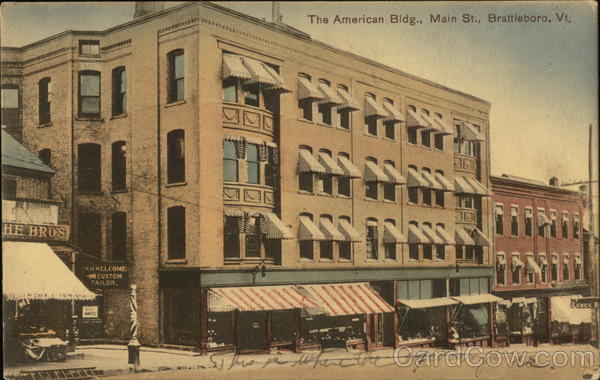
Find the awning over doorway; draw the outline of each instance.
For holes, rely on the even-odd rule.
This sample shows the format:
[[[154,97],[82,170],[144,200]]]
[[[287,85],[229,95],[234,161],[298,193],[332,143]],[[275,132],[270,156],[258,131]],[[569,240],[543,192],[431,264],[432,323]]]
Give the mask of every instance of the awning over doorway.
[[[459,303],[459,302],[448,297],[439,297],[441,298],[421,299],[398,299],[397,301],[402,304],[407,306],[412,309],[421,309],[426,308],[446,306],[455,305]]]
[[[88,290],[52,250],[46,243],[4,241],[2,245],[3,296],[10,300],[19,300],[23,299],[34,300],[92,300],[96,298],[95,294]]]
[[[456,296],[451,298],[463,304],[468,305],[498,302],[502,300],[502,298],[493,295],[488,293],[476,295]]]
[[[302,285],[298,288],[317,301],[330,315],[336,316],[394,312],[394,308],[386,302],[365,283],[339,283],[337,284],[320,284]]]
[[[285,285],[283,286],[262,286],[244,287],[210,288],[208,296],[208,311],[213,312],[223,312],[235,310],[244,311],[259,311],[301,309],[309,309],[320,310],[318,303],[298,290],[294,285]]]

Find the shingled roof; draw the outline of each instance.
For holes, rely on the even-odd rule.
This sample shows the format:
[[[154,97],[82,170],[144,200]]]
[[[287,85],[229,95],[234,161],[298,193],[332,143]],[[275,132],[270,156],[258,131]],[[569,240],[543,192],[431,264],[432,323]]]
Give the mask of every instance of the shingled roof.
[[[53,174],[56,172],[47,165],[22,144],[12,137],[9,133],[2,129],[1,134],[1,149],[2,167],[11,167],[21,169],[26,169],[46,173]]]

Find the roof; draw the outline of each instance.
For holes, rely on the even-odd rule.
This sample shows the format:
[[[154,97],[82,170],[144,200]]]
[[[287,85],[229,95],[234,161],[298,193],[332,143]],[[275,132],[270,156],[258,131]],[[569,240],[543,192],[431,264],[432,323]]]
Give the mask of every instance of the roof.
[[[2,145],[1,146],[2,166],[8,166],[21,169],[27,169],[39,172],[54,174],[56,172],[42,161],[28,149],[14,138],[10,134],[2,129],[1,134]]]
[[[531,186],[547,190],[578,195],[581,195],[581,193],[577,191],[570,190],[559,186],[553,186],[545,183],[545,182],[537,180],[506,174],[502,174],[501,176],[490,176],[490,181],[493,186],[503,181],[516,183],[527,186]]]

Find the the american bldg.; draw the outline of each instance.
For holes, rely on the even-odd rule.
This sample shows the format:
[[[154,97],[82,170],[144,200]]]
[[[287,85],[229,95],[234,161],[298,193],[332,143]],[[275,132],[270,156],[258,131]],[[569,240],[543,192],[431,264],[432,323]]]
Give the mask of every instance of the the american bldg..
[[[489,102],[435,83],[311,39],[309,35],[280,23],[265,22],[209,3],[188,3],[167,9],[153,9],[152,2],[138,7],[134,20],[101,32],[68,31],[23,47],[2,49],[3,125],[56,171],[51,188],[63,198],[58,221],[71,226],[74,241],[83,254],[111,263],[126,263],[130,269],[129,280],[138,286],[140,342],[151,345],[188,345],[206,352],[220,350],[263,351],[276,347],[298,350],[310,347],[345,346],[370,349],[403,345],[494,345],[494,317],[497,298],[490,294],[494,271],[489,170]],[[103,339],[128,339],[128,290],[106,290],[99,299]]]

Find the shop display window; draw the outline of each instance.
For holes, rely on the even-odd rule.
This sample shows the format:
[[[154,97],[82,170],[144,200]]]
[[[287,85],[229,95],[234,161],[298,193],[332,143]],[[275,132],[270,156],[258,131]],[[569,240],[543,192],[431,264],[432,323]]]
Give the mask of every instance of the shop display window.
[[[355,315],[331,317],[322,316],[306,317],[302,318],[301,325],[301,345],[304,346],[314,344],[319,344],[323,347],[345,347],[347,341],[354,340],[365,340],[365,317],[362,315]]]
[[[467,339],[483,337],[489,337],[488,306],[488,304],[478,304],[476,305],[463,305],[460,310],[455,322],[460,339]]]
[[[231,318],[233,317],[231,312],[220,313],[214,312],[209,312],[207,319],[207,349],[217,349],[220,347],[231,346],[233,343],[232,328]]]

